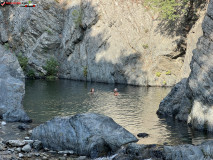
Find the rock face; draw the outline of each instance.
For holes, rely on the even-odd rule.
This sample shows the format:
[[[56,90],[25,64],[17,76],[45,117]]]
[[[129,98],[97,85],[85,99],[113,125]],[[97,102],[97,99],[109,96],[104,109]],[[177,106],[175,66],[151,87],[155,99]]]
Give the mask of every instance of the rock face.
[[[60,62],[59,77],[71,79],[92,81],[114,83],[123,83],[136,85],[153,86],[171,86],[175,84],[181,75],[181,68],[183,64],[185,49],[186,35],[188,31],[182,26],[178,27],[176,23],[168,26],[158,19],[158,15],[155,14],[139,1],[116,1],[110,0],[106,1],[96,0],[91,1],[79,0],[71,0],[73,1],[63,0],[57,1],[53,0],[41,1],[36,0],[32,2],[39,4],[34,8],[25,9],[15,6],[17,5],[1,7],[0,14],[0,29],[4,30],[1,34],[0,39],[2,43],[8,43],[13,51],[17,54],[21,53],[27,57],[29,63],[28,68],[34,71],[37,77],[47,74],[43,67],[50,57],[54,57]],[[191,24],[187,24],[187,20],[178,24],[185,24],[190,28]],[[199,10],[199,6],[193,6]]]
[[[189,145],[171,146],[164,146],[164,153],[165,159],[170,160],[191,160],[212,159],[213,157],[213,141],[209,141],[202,143],[203,144],[197,146]]]
[[[117,150],[123,145],[132,142],[137,142],[138,140],[130,133],[119,125],[115,123],[112,119],[103,115],[89,113],[87,114],[79,114],[73,117],[55,118],[33,129],[32,136],[33,139],[37,139],[41,141],[44,147],[54,150],[58,151],[67,150],[73,150],[75,154],[89,156],[93,158],[101,156],[106,155],[111,152],[115,152]]]
[[[1,44],[0,46],[0,91],[1,89],[0,96],[0,116],[1,116],[3,120],[12,122],[16,121],[29,122],[30,120],[22,108],[22,100],[25,93],[24,75],[15,55],[14,55],[9,51],[5,49]]]
[[[213,111],[212,107],[213,105],[213,68],[212,60],[213,56],[213,42],[212,44],[213,36],[213,28],[212,30],[213,24],[213,1],[210,1],[207,12],[202,25],[203,31],[203,36],[199,38],[197,45],[197,49],[193,50],[193,56],[190,64],[191,72],[186,82],[186,89],[182,93],[183,97],[181,98],[181,102],[186,102],[189,98],[191,101],[191,107],[187,106],[186,107],[181,103],[175,103],[173,99],[179,93],[174,92],[169,94],[163,102],[161,103],[160,108],[158,113],[166,114],[168,110],[168,106],[171,106],[170,110],[174,110],[172,109],[175,105],[177,109],[179,107],[178,112],[184,112],[189,109],[191,109],[188,112],[189,114],[187,118],[188,123],[194,127],[194,128],[204,130],[213,131],[213,117],[212,119]],[[176,87],[179,86],[177,91],[182,90],[180,85],[174,86]],[[185,118],[182,119],[185,120]]]
[[[191,101],[188,97],[186,93],[187,87],[186,89],[187,79],[185,78],[174,86],[171,91],[167,96],[167,97],[162,100],[159,106],[159,108],[157,112],[158,115],[163,116],[175,117],[176,119],[184,121],[187,121],[189,113],[190,113],[191,109],[192,106]]]

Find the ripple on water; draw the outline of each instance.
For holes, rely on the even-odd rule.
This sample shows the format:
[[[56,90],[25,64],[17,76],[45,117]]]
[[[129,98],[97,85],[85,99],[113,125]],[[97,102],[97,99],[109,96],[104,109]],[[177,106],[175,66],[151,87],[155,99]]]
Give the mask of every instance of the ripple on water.
[[[128,85],[119,85],[95,83],[89,83],[66,80],[50,81],[50,82],[42,80],[26,80],[26,93],[24,101],[24,107],[30,117],[34,120],[34,124],[39,124],[51,119],[56,116],[63,116],[74,115],[80,113],[93,112],[103,114],[111,117],[119,124],[135,135],[142,132],[148,133],[149,137],[140,140],[139,143],[150,144],[156,143],[159,144],[166,142],[172,145],[187,143],[192,143],[194,144],[199,143],[207,139],[212,139],[213,135],[200,133],[191,130],[186,124],[178,123],[172,120],[159,119],[156,114],[160,101],[168,94],[171,88],[150,87],[152,88],[130,86]],[[114,96],[113,91],[115,87],[119,89],[119,96]],[[91,88],[95,88],[95,94],[90,94],[89,92]]]

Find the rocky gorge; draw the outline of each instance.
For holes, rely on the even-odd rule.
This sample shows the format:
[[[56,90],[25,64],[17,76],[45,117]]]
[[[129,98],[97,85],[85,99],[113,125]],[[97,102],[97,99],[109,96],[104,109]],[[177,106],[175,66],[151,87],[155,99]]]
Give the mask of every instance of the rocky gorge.
[[[99,0],[92,1],[76,0],[71,2],[64,0],[56,1],[52,0],[46,1],[32,1],[38,4],[35,8],[22,8],[15,5],[11,6],[6,5],[0,9],[1,20],[0,21],[1,34],[0,38],[1,44],[16,54],[27,58],[28,62],[25,71],[25,76],[44,77],[47,73],[45,67],[46,61],[53,57],[59,62],[58,78],[113,83],[120,83],[145,86],[172,86],[178,82],[182,76],[186,77],[190,71],[188,66],[192,55],[191,52],[194,48],[198,38],[201,34],[200,22],[202,21],[205,13],[205,1],[191,1],[186,14],[181,16],[176,22],[167,22],[160,19],[158,14],[154,12],[140,1],[116,1],[112,0],[103,2]]]
[[[204,8],[200,7],[201,4],[194,3],[193,6],[199,9],[190,18],[195,18],[193,23],[188,23],[185,29],[170,31],[170,35],[166,34],[161,27],[162,23],[157,19],[158,15],[149,10],[148,11],[138,3],[130,2],[124,2],[120,4],[116,1],[85,1],[75,0],[71,2],[65,1],[36,1],[39,5],[35,8],[24,9],[16,6],[7,6],[0,9],[0,86],[0,115],[3,120],[10,122],[31,122],[22,107],[22,101],[25,91],[24,78],[28,76],[30,71],[38,78],[44,77],[47,73],[44,66],[46,61],[54,57],[59,63],[58,78],[114,83],[121,83],[146,86],[171,86],[176,84],[169,94],[161,103],[157,113],[162,116],[174,117],[179,120],[185,121],[194,128],[209,131],[213,131],[212,108],[212,96],[211,91],[212,87],[211,72],[213,2],[210,0],[206,16]],[[199,145],[160,146],[156,145],[142,145],[136,144],[137,138],[122,127],[117,124],[110,118],[103,115],[91,114],[84,114],[71,117],[55,118],[33,129],[31,135],[23,140],[9,140],[0,142],[0,159],[90,159],[105,156],[113,156],[105,159],[121,160],[146,159],[213,159],[212,141],[205,142]],[[27,65],[21,68],[16,56],[27,57]],[[141,18],[145,21],[140,23]],[[84,157],[74,157],[78,155]]]

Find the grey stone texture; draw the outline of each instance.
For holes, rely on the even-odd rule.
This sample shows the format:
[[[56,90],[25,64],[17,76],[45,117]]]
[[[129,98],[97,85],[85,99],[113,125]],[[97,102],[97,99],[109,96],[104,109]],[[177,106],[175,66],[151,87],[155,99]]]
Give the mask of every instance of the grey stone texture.
[[[33,129],[32,135],[32,139],[39,140],[42,142],[43,146],[48,148],[52,150],[60,151],[69,150],[73,150],[75,154],[86,156],[91,156],[89,157],[94,158],[106,155],[111,152],[115,152],[123,145],[133,142],[138,142],[137,138],[122,127],[114,122],[112,118],[103,115],[91,113],[84,114],[79,114],[72,117],[55,118]]]
[[[0,96],[0,115],[3,120],[11,122],[18,121],[25,122],[29,122],[31,121],[29,117],[27,116],[22,107],[22,100],[24,96],[25,92],[24,76],[23,72],[15,55],[1,45],[0,46],[0,91],[1,89]]]

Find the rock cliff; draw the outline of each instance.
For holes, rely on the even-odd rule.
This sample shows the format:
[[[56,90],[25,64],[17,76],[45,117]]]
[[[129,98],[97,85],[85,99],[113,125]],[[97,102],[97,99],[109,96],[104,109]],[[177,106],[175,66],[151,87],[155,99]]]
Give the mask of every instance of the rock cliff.
[[[178,87],[177,92],[181,91],[185,96],[183,96],[181,101],[184,101],[184,103],[178,103],[176,107],[180,109],[176,112],[181,112],[188,107],[187,119],[179,119],[182,120],[187,120],[189,124],[193,126],[194,128],[204,130],[213,131],[213,121],[212,116],[213,112],[212,108],[213,102],[213,96],[212,92],[213,86],[212,78],[213,74],[212,70],[213,64],[212,66],[213,50],[213,42],[212,44],[213,36],[212,38],[213,32],[213,1],[211,0],[209,3],[207,13],[202,24],[203,34],[199,39],[196,49],[193,50],[193,54],[192,59],[190,64],[191,72],[188,78],[182,86],[185,85],[184,91],[180,89],[181,85],[177,86]],[[174,104],[171,100],[175,97],[177,93],[170,93],[169,96],[165,98],[162,102],[158,111],[159,114],[168,115],[165,111],[170,110],[174,110]],[[190,105],[185,103],[186,101],[190,101],[191,103]],[[175,114],[171,114],[169,115],[176,116]],[[164,101],[169,99],[169,97],[170,101]]]
[[[2,46],[0,44],[0,116],[3,120],[11,122],[18,121],[25,122],[29,122],[30,120],[22,108],[22,100],[25,93],[24,75],[22,70],[15,55],[8,51]]]
[[[28,58],[28,70],[34,71],[37,77],[44,76],[46,72],[43,66],[50,57],[55,57],[59,63],[59,77],[71,79],[113,83],[120,83],[149,86],[171,86],[179,81],[183,69],[185,73],[184,60],[186,50],[187,34],[200,15],[201,1],[197,2],[193,1],[186,15],[176,22],[169,25],[160,20],[159,17],[140,1],[134,1],[110,0],[106,1],[96,0],[91,1],[81,0],[65,1],[67,0],[54,0],[40,1],[36,0],[32,2],[39,4],[35,7],[29,8],[15,6],[9,6],[1,7],[0,12],[0,27],[1,31],[0,38],[2,44],[8,45],[13,52],[17,54],[21,53]],[[191,34],[192,39],[196,39],[197,34]],[[191,11],[195,7],[197,11]]]

